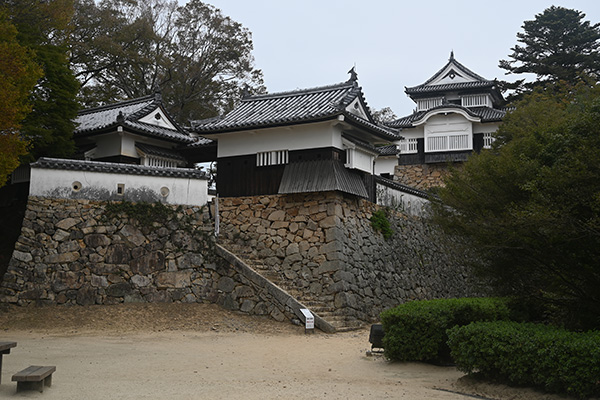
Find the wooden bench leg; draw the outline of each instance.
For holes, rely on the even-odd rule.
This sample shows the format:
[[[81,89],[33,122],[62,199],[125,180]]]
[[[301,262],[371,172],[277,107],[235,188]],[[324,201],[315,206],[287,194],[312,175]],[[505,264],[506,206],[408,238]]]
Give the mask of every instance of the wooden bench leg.
[[[22,391],[31,390],[36,390],[40,392],[41,393],[43,393],[44,387],[44,380],[36,382],[34,381],[21,381],[17,382],[17,393]]]
[[[52,383],[52,375],[49,376],[39,381],[21,381],[17,382],[17,392],[28,390],[36,390],[43,394],[44,387],[51,387]]]

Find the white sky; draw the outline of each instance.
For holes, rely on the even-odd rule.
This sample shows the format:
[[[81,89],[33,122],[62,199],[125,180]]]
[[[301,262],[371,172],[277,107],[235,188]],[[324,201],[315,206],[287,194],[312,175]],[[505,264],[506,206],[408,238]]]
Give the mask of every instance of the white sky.
[[[594,24],[600,22],[600,0],[564,0],[558,3],[547,0],[497,0],[493,1],[457,0],[360,0],[204,0],[250,30],[253,36],[255,64],[257,68],[262,69],[266,86],[270,93],[332,84],[348,80],[347,72],[354,64],[367,101],[372,110],[390,106],[399,118],[411,113],[415,105],[404,93],[404,87],[421,84],[446,64],[452,49],[459,62],[485,78],[514,80],[519,76],[505,76],[497,62],[508,57],[511,47],[517,44],[516,36],[525,20],[533,20],[536,15],[553,5],[579,10],[586,14],[585,19]]]

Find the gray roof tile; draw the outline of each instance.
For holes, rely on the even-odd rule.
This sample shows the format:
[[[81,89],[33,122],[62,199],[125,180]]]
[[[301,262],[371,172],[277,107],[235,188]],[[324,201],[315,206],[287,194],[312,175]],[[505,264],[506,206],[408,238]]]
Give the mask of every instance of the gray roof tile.
[[[206,179],[206,175],[202,170],[183,168],[160,168],[128,164],[90,161],[66,159],[46,158],[41,158],[36,162],[31,164],[31,167],[47,169],[61,169],[83,171],[111,173],[139,175],[182,178],[199,179]]]
[[[456,60],[452,51],[448,62],[444,66],[425,82],[423,84],[412,87],[405,88],[406,94],[417,93],[421,91],[425,91],[439,87],[439,90],[453,90],[451,89],[441,89],[442,86],[447,86],[458,85],[452,89],[458,89],[462,85],[470,88],[469,84],[474,84],[476,88],[479,85],[493,84],[493,81],[490,81],[477,74]],[[464,74],[474,80],[474,82],[459,83],[450,85],[431,85],[431,83],[439,77],[450,65]]]
[[[398,119],[386,124],[394,129],[412,127],[413,122],[418,120],[424,116],[427,113],[433,110],[446,108],[463,110],[473,116],[481,118],[481,122],[494,122],[501,121],[506,114],[506,110],[501,110],[488,107],[464,107],[459,105],[449,104],[444,104],[427,110],[414,112],[413,114]]]
[[[387,146],[383,146],[377,147],[377,149],[380,155],[385,156],[395,155],[399,154],[400,151],[397,145],[388,145]]]
[[[178,143],[187,144],[195,142],[195,139],[189,135],[186,131],[179,127],[173,119],[169,117],[170,121],[176,126],[175,130],[137,121],[158,107],[163,107],[160,95],[157,94],[95,108],[80,111],[75,121],[78,126],[74,133],[74,137],[83,136],[88,136],[105,132],[118,126],[122,126],[132,131],[148,136],[155,137]],[[163,109],[168,117],[169,114]]]
[[[452,51],[449,61],[445,65],[423,84],[412,87],[405,87],[405,93],[412,98],[426,97],[434,95],[442,95],[445,93],[453,91],[461,91],[476,92],[480,91],[490,93],[494,100],[495,104],[503,102],[503,98],[498,88],[495,80],[489,80],[477,74],[456,60]],[[432,82],[441,77],[441,75],[448,67],[460,72],[472,80],[468,82],[453,83],[447,84],[432,84]]]
[[[321,121],[335,118],[340,115],[344,115],[347,121],[352,124],[357,125],[381,137],[392,139],[396,139],[397,133],[390,129],[376,124],[372,119],[368,120],[345,111],[346,107],[358,97],[367,109],[361,88],[353,81],[348,81],[339,84],[301,90],[246,97],[229,113],[221,117],[192,122],[192,129],[201,134],[206,134],[255,129],[259,128]]]
[[[400,191],[406,193],[414,195],[423,198],[428,199],[437,198],[436,196],[420,190],[383,177],[375,175],[374,177],[376,182],[386,186]]]
[[[152,156],[168,158],[176,160],[186,162],[185,158],[178,152],[174,150],[166,148],[160,147],[138,142],[136,142],[135,147],[144,153]]]

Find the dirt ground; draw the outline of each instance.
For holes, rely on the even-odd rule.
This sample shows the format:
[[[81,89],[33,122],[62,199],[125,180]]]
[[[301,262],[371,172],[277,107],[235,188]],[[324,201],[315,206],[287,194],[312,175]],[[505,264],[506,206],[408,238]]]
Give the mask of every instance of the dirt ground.
[[[559,400],[567,397],[547,395],[532,390],[478,382],[463,375],[453,367],[442,367],[416,363],[392,363],[379,356],[366,356],[370,348],[367,329],[339,334],[305,334],[303,327],[226,311],[215,305],[189,304],[129,304],[112,306],[24,308],[0,305],[0,341],[17,341],[19,345],[4,357],[0,398],[87,399],[324,399],[428,399]],[[52,387],[41,393],[34,391],[16,393],[16,383],[10,381],[12,374],[30,365],[56,365]]]

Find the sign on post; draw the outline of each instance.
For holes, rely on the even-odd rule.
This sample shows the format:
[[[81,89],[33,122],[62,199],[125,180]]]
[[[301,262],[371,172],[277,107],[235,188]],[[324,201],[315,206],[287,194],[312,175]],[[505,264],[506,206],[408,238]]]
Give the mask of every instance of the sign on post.
[[[312,313],[307,309],[300,309],[300,310],[303,314],[305,318],[305,333],[307,333],[310,329],[311,333],[314,333],[314,317]]]

